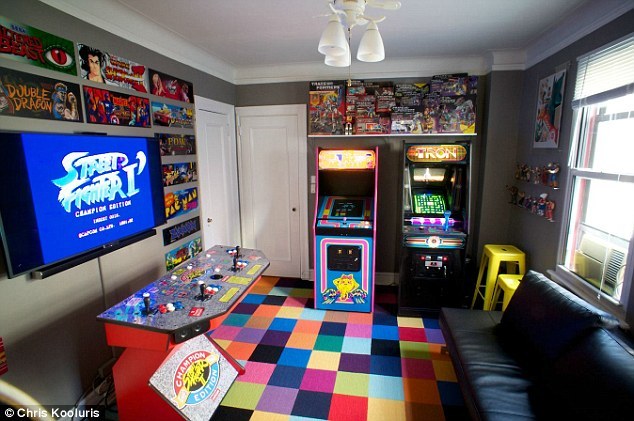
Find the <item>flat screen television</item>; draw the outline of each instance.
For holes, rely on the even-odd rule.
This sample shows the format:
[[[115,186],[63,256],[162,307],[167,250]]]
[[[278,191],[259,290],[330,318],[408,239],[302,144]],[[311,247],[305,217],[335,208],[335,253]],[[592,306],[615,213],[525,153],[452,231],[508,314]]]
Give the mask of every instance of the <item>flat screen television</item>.
[[[78,260],[97,257],[122,246],[154,234],[154,228],[165,223],[165,218],[159,141],[154,138],[89,134],[57,134],[0,132],[0,226],[9,277],[60,264],[70,267]]]

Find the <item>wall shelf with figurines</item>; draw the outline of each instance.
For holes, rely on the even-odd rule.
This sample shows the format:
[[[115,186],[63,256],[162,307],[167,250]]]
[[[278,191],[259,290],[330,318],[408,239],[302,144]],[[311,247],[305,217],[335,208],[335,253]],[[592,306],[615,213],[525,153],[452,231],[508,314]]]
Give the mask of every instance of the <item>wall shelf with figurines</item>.
[[[554,189],[559,189],[559,184],[558,179],[560,171],[560,166],[558,163],[550,162],[542,166],[536,166],[532,167],[527,164],[516,164],[515,179],[520,181],[524,181],[538,185],[539,184],[550,187]]]
[[[536,196],[527,195],[524,191],[520,191],[516,186],[508,186],[507,184],[506,189],[510,192],[511,196],[509,203],[517,206],[531,212],[531,213],[544,218],[551,222],[554,222],[554,211],[556,206],[555,201],[548,198],[548,193],[542,193]]]

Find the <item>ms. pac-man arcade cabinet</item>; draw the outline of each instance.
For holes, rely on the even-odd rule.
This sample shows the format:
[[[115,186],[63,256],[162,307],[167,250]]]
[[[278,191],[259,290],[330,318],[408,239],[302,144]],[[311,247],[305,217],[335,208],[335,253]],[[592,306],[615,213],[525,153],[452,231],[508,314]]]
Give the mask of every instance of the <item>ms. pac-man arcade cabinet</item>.
[[[377,193],[377,177],[378,149],[360,149],[338,150],[317,148],[316,206],[314,229],[314,259],[315,287],[314,294],[315,308],[319,309],[368,312],[373,310],[374,290]]]

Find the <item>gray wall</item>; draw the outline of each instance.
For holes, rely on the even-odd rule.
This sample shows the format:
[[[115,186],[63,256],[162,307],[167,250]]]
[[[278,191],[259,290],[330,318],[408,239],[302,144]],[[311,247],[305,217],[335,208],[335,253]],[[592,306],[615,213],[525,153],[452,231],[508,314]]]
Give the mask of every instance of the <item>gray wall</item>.
[[[329,138],[325,136],[308,138],[308,182],[315,173],[315,151],[316,147],[327,148],[370,148],[379,147],[378,202],[377,217],[376,268],[378,272],[399,273],[401,224],[403,148],[405,137],[391,136],[362,136],[346,138]],[[306,104],[309,93],[309,82],[266,85],[238,85],[236,107],[291,104]],[[479,171],[483,138],[480,131],[484,124],[483,118],[485,105],[484,94],[479,94],[477,104],[478,116],[477,124],[479,135],[468,138],[472,145],[472,173],[471,212],[474,217],[477,212]],[[312,226],[314,222],[315,194],[308,194],[308,226]],[[478,81],[478,92],[484,92],[487,88],[487,77],[480,77]],[[389,80],[402,83],[426,81],[430,78],[420,78],[415,80],[402,78]],[[475,242],[469,240],[467,254],[474,255]],[[422,143],[430,140],[429,136],[407,137],[407,139],[418,139]],[[311,230],[310,259],[313,268],[312,237]],[[472,223],[471,234],[478,230]],[[443,137],[440,141],[451,141],[451,138]]]
[[[565,167],[568,161],[571,135],[572,115],[571,103],[577,70],[577,57],[631,33],[634,27],[634,11],[631,11],[525,71],[522,79],[518,80],[517,88],[521,98],[517,126],[517,152],[515,158],[517,162],[527,163],[533,166],[542,165],[548,162],[559,162],[562,166],[559,185],[564,186],[569,174]],[[554,268],[557,262],[558,243],[562,226],[562,208],[565,200],[564,189],[555,190],[524,183],[517,185],[524,187],[528,194],[538,194],[543,190],[553,198],[558,206],[555,210],[555,222],[551,223],[522,209],[508,205],[512,207],[506,236],[510,242],[517,245],[528,253],[530,267],[543,272]],[[536,149],[532,147],[532,135],[534,130],[537,99],[537,91],[539,80],[553,73],[562,67],[567,68],[566,85],[564,98],[565,106],[561,123],[560,143],[558,149]],[[503,175],[505,182],[509,184],[515,181],[513,175],[515,161],[512,168],[508,168]]]
[[[107,308],[136,291],[165,272],[164,249],[159,229],[158,235],[43,280],[31,280],[27,275],[8,279],[4,259],[0,257],[0,335],[4,340],[9,371],[1,379],[24,390],[45,405],[72,405],[91,384],[99,366],[113,357],[113,350],[106,345],[103,325],[95,317]],[[3,1],[0,14],[15,21],[112,53],[193,83],[194,94],[230,104],[235,102],[235,86],[198,70],[189,67],[74,18],[35,0]],[[1,130],[56,132],[91,131],[143,136],[153,136],[156,129],[113,127],[82,123],[72,123],[0,116]],[[84,85],[84,80],[0,57],[0,66]],[[180,133],[174,129],[156,130],[161,132]],[[112,88],[112,90],[131,93],[127,90]]]
[[[46,405],[72,404],[89,385],[99,365],[111,358],[112,352],[106,345],[103,328],[94,318],[103,310],[164,273],[163,248],[159,239],[154,237],[42,281],[31,280],[24,276],[7,280],[4,267],[0,267],[0,332],[6,347],[9,371],[1,378],[27,391]],[[474,145],[472,184],[472,228],[471,255],[475,255],[484,243],[513,243],[527,251],[531,267],[544,271],[554,266],[560,223],[551,223],[508,205],[505,185],[513,182],[515,161],[535,164],[553,160],[566,163],[569,133],[562,133],[561,150],[532,150],[530,139],[534,122],[537,81],[570,60],[573,66],[568,74],[566,98],[570,98],[576,56],[632,31],[633,16],[631,12],[525,72],[495,72],[480,78],[479,113],[479,135]],[[308,82],[267,85],[235,86],[64,14],[35,0],[3,2],[2,15],[52,33],[105,50],[192,82],[196,95],[239,106],[307,103]],[[379,145],[381,177],[379,184],[379,246],[378,271],[397,271],[397,240],[400,227],[400,173],[402,146],[401,139],[380,137],[367,140],[361,138],[346,140],[346,144]],[[96,130],[96,126],[86,124],[70,127],[66,124],[15,118],[0,117],[1,129],[47,131]],[[314,173],[314,147],[340,143],[334,139],[310,138],[309,143],[309,175]],[[51,77],[50,73],[0,58],[0,65]],[[571,113],[569,108],[563,116],[562,127],[570,126]],[[154,129],[138,129],[138,135],[153,134]],[[123,128],[107,128],[108,133],[123,133]],[[554,197],[560,204],[563,198]],[[560,180],[565,182],[565,171]]]

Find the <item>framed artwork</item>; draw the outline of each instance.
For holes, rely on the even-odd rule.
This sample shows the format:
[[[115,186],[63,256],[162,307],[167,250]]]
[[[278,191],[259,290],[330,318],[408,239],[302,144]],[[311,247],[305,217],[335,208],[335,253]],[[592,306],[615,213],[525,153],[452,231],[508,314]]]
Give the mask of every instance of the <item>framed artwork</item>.
[[[540,80],[538,90],[535,131],[534,130],[533,145],[536,148],[558,148],[559,144],[559,139],[561,119],[563,111],[563,100],[565,85],[566,70],[565,69]]]

